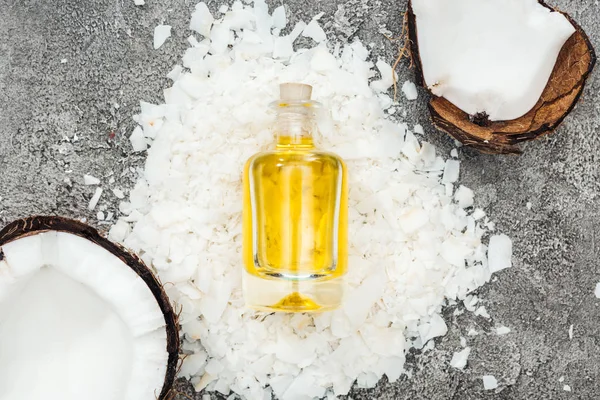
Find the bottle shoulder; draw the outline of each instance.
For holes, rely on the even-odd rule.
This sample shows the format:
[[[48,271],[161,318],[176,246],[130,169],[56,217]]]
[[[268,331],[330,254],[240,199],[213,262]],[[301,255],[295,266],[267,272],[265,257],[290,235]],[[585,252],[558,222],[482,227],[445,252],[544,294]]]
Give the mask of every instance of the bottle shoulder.
[[[345,162],[340,156],[333,152],[316,149],[306,150],[305,149],[299,150],[292,150],[284,149],[286,150],[275,149],[257,153],[253,155],[247,160],[246,165],[272,161],[277,160],[281,161],[286,160],[301,160],[303,159],[313,161],[324,160],[335,161],[342,164],[345,168]]]

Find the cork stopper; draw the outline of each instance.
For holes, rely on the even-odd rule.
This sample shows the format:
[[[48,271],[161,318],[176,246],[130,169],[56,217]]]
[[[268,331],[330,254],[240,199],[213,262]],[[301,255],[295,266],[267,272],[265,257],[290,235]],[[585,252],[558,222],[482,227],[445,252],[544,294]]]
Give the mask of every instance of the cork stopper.
[[[280,100],[284,101],[293,102],[297,102],[310,101],[312,93],[312,86],[306,84],[294,83],[284,83],[280,85]]]

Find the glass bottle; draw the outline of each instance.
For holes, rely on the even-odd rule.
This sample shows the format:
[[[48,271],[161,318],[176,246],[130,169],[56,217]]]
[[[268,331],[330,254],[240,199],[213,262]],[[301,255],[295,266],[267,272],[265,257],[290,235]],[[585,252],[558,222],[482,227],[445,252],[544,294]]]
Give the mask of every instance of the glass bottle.
[[[312,86],[287,82],[280,86],[280,100],[272,104],[277,113],[275,128],[277,141],[272,150],[256,154],[247,161],[243,177],[244,193],[243,224],[244,294],[247,305],[251,308],[268,311],[301,312],[317,312],[335,309],[341,304],[344,288],[343,277],[347,268],[347,175],[345,163],[335,154],[318,150],[314,147],[313,134],[316,128],[314,114],[319,104],[311,100]]]

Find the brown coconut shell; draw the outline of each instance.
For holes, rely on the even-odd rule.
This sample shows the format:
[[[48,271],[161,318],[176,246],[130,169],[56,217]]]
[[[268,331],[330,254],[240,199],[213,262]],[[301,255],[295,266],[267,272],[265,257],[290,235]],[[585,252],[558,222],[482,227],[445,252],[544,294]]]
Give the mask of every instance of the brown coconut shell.
[[[433,95],[426,85],[424,78],[422,64],[419,53],[416,18],[412,8],[412,0],[409,0],[407,15],[408,34],[412,59],[415,66],[417,83],[427,89],[432,96],[429,103],[429,109],[433,122],[438,129],[446,132],[466,146],[472,147],[484,153],[499,154],[517,154],[522,153],[517,144],[538,138],[555,130],[574,108],[582,93],[586,82],[596,62],[596,54],[588,37],[581,27],[567,14],[551,7],[539,0],[540,4],[550,9],[562,13],[577,30],[562,47],[547,85],[536,105],[525,116],[509,121],[489,121],[485,115],[472,116],[461,110],[445,98]]]
[[[82,237],[105,249],[120,259],[144,281],[153,294],[164,316],[166,324],[168,361],[167,370],[161,393],[156,400],[168,400],[173,398],[174,394],[172,390],[175,380],[178,368],[180,342],[178,330],[178,317],[175,313],[161,283],[141,259],[130,253],[123,247],[110,241],[103,237],[93,228],[81,222],[60,217],[46,216],[36,216],[14,221],[0,231],[0,261],[3,257],[2,246],[14,240],[48,231],[56,231],[65,232]]]

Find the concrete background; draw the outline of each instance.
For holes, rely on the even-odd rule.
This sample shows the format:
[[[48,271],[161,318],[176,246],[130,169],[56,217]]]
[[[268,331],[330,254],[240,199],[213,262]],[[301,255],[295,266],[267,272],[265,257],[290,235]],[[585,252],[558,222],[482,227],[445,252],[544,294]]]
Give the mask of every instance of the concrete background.
[[[461,183],[475,190],[477,206],[484,207],[496,222],[499,231],[509,234],[514,240],[514,268],[500,274],[480,292],[493,320],[464,314],[455,318],[448,309],[449,334],[437,342],[436,351],[408,356],[413,377],[390,385],[384,379],[376,389],[352,391],[352,399],[598,399],[600,395],[600,302],[593,293],[600,276],[598,261],[600,234],[600,140],[597,134],[600,123],[600,83],[597,70],[588,82],[582,102],[554,135],[525,146],[525,154],[519,157],[496,157],[461,149]],[[161,102],[162,89],[169,83],[165,77],[186,49],[187,25],[195,0],[147,0],[147,6],[135,7],[132,0],[0,0],[0,221],[2,225],[18,217],[35,214],[55,214],[86,219],[93,225],[107,228],[86,208],[95,188],[83,185],[84,172],[102,179],[104,188],[131,188],[144,156],[133,155],[127,138],[134,125],[131,116],[138,112],[139,101]],[[322,10],[327,33],[343,41],[359,36],[366,43],[375,43],[375,56],[393,60],[398,53],[397,44],[384,39],[379,29],[385,28],[394,36],[399,36],[406,0],[287,0],[293,20],[309,18]],[[600,7],[596,0],[553,0],[553,4],[570,13],[589,34],[595,47],[600,50]],[[447,154],[454,142],[430,126],[423,93],[418,101],[403,105],[409,110],[408,124],[424,124],[427,138]],[[447,366],[453,351],[460,349],[459,336],[465,336],[473,348],[467,369],[461,373]],[[162,21],[173,26],[173,36],[160,50],[152,50],[152,31]],[[118,200],[106,189],[99,204],[102,210],[117,212]],[[501,386],[495,391],[483,391],[481,375],[495,374]],[[513,329],[509,335],[497,336],[490,331],[494,325],[504,325]],[[401,82],[413,75],[404,63],[398,70]],[[197,400],[184,382],[180,382],[179,389]],[[470,327],[488,333],[467,337]],[[574,333],[572,341],[567,334],[570,324]],[[562,389],[566,383],[573,389],[570,393]],[[273,7],[282,2],[269,1]]]

